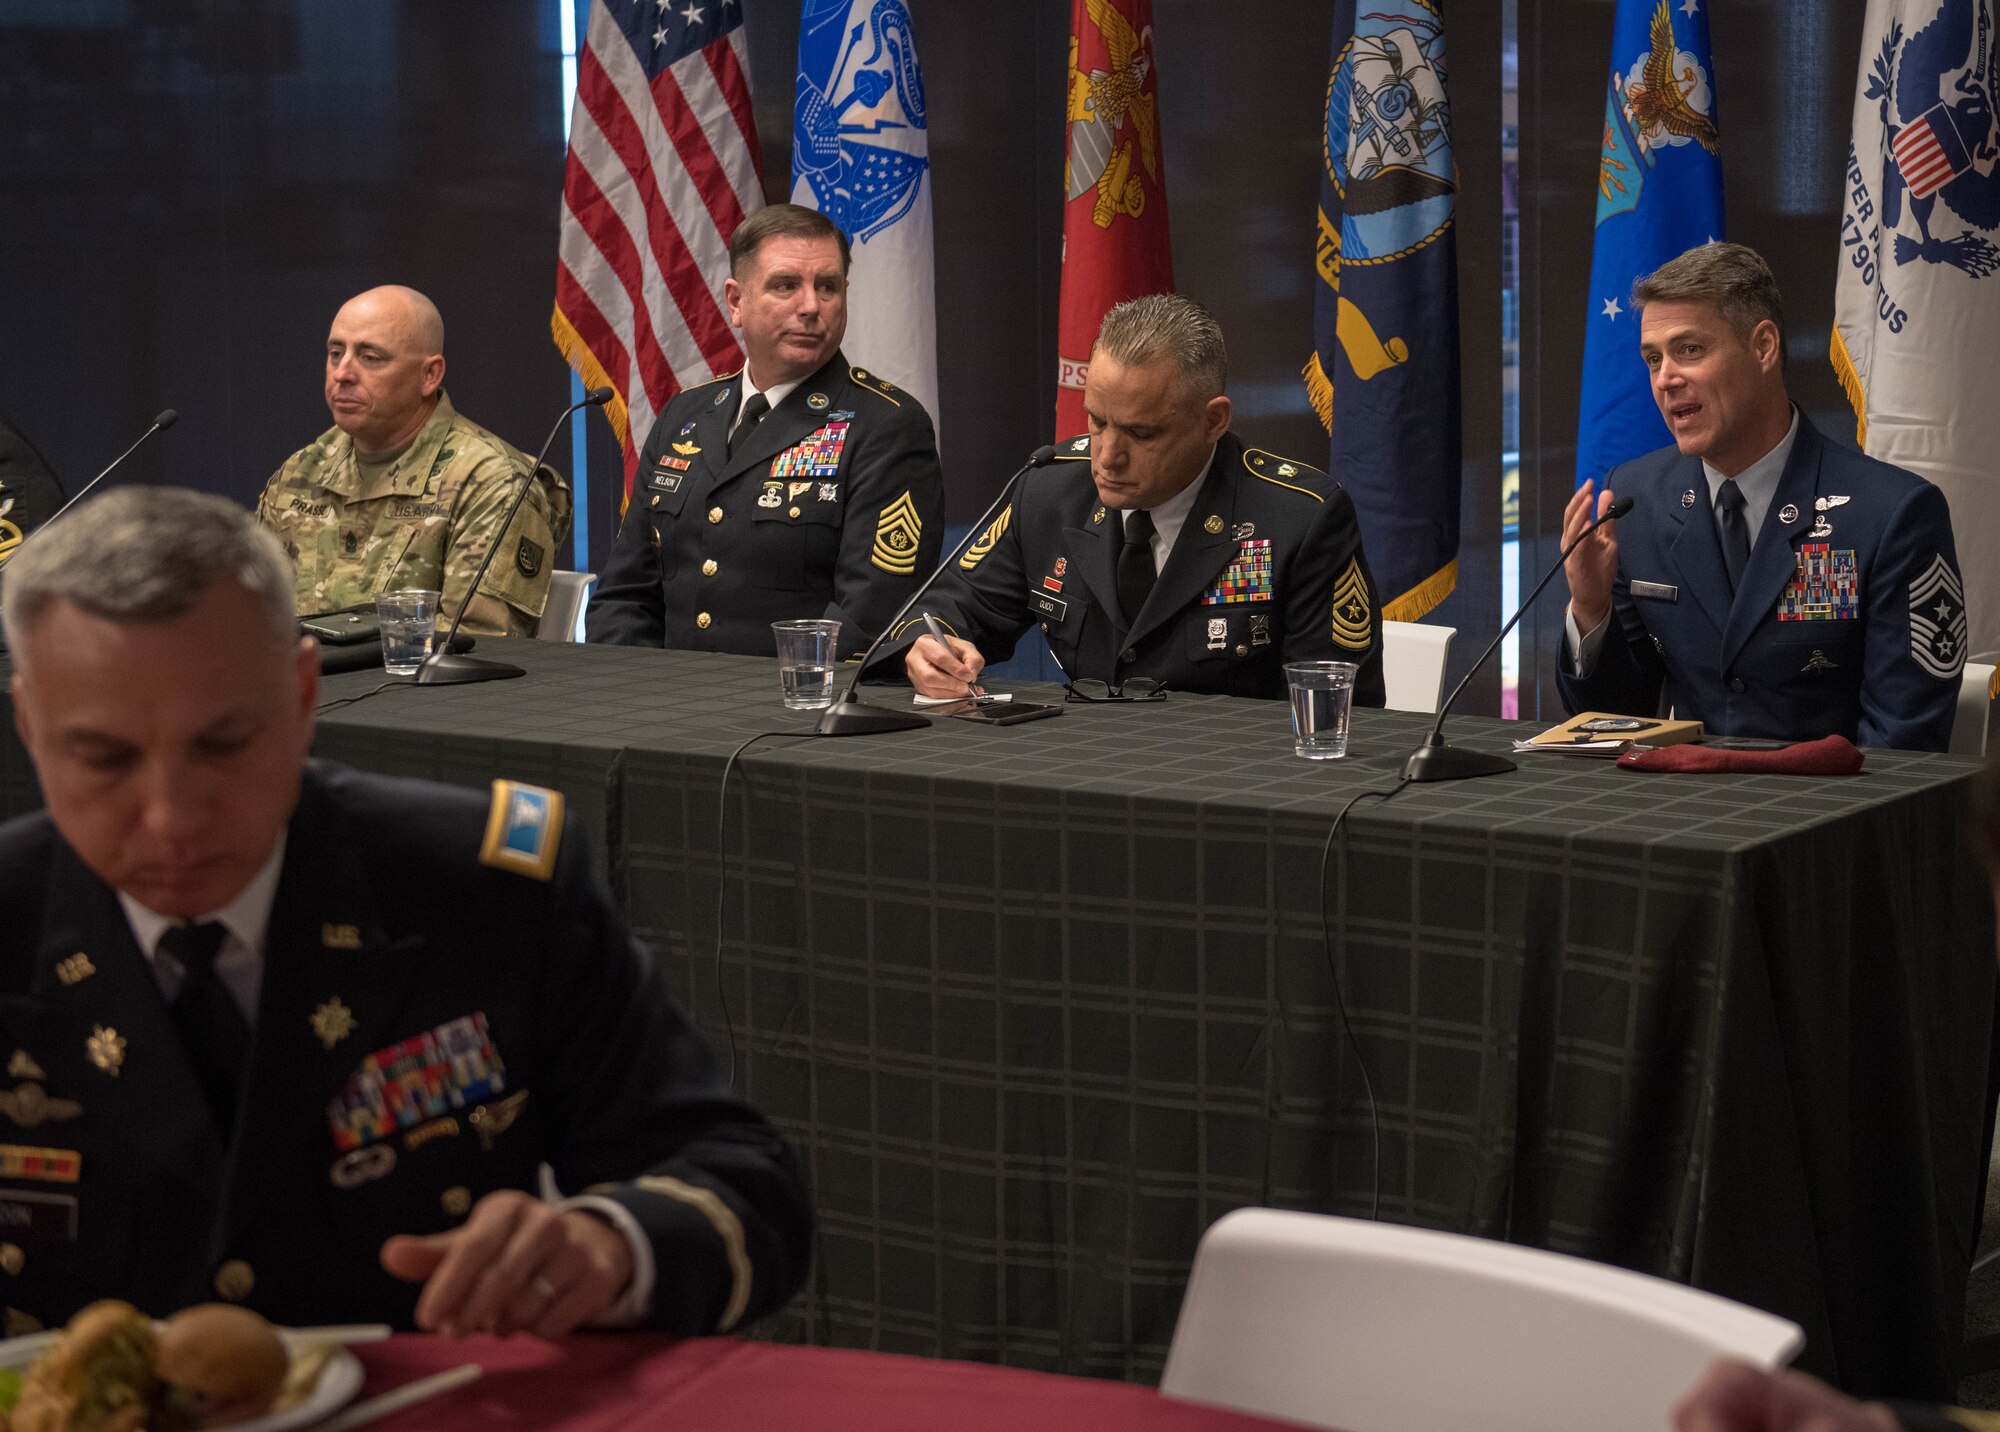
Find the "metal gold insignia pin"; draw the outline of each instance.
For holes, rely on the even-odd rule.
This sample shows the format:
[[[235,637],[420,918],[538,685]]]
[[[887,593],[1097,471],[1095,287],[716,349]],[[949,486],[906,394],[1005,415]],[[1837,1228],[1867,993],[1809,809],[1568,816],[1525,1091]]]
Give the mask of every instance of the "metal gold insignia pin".
[[[40,1084],[26,1083],[11,1090],[0,1091],[0,1114],[21,1128],[32,1129],[45,1122],[61,1122],[77,1117],[82,1111],[80,1103],[71,1099],[49,1097]]]
[[[249,1296],[255,1285],[255,1274],[252,1265],[242,1259],[231,1259],[221,1265],[214,1278],[215,1291],[224,1299],[231,1302],[241,1302]]]
[[[458,1218],[464,1217],[470,1210],[472,1202],[469,1190],[463,1186],[454,1186],[445,1190],[440,1197],[440,1205],[443,1212],[449,1217]]]
[[[11,1057],[7,1067],[7,1073],[9,1077],[25,1079],[46,1079],[46,1075],[39,1065],[25,1050],[17,1049]]]
[[[509,1129],[518,1118],[529,1091],[522,1090],[496,1102],[479,1106],[470,1113],[468,1120],[480,1138],[482,1148],[488,1151],[492,1149],[495,1138]]]
[[[358,950],[362,948],[358,927],[351,924],[335,924],[329,923],[322,926],[322,943],[324,948],[342,950]]]
[[[310,1017],[309,1023],[314,1033],[328,1051],[356,1029],[356,1021],[352,1012],[336,995],[319,1006]]]
[[[1281,476],[1289,477],[1296,475],[1298,470],[1295,464],[1287,462],[1280,465],[1277,470]]]
[[[1106,509],[1100,505],[1093,513],[1090,521],[1095,525],[1100,524],[1104,521],[1106,514]]]
[[[59,963],[56,969],[58,979],[66,987],[73,986],[95,973],[95,966],[84,952],[77,952]]]
[[[113,1077],[117,1076],[125,1056],[128,1041],[109,1026],[95,1026],[86,1043],[87,1054],[91,1062],[104,1073]]]
[[[1211,515],[1204,521],[1204,530],[1211,535],[1221,534],[1225,525],[1221,515]]]
[[[731,392],[729,388],[725,388],[718,393],[713,401],[713,405],[720,406],[730,398]]]
[[[815,412],[825,412],[830,406],[830,399],[823,393],[815,392],[807,397],[807,406]]]

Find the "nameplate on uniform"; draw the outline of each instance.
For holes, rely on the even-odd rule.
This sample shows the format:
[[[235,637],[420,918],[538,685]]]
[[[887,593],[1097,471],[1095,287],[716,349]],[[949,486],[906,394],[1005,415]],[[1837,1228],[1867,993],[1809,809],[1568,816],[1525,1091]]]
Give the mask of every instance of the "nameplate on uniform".
[[[1042,593],[1030,593],[1030,608],[1043,616],[1058,621],[1066,620],[1067,601]]]
[[[78,1199],[73,1195],[11,1190],[0,1191],[0,1240],[18,1243],[72,1241],[76,1240]]]
[[[647,484],[649,488],[673,494],[678,492],[684,480],[685,474],[680,471],[662,469],[657,469],[649,476]]]
[[[1833,549],[1829,544],[1805,543],[1797,549],[1794,574],[1781,596],[1776,618],[1782,622],[1822,620],[1850,620],[1858,618],[1859,576],[1855,549]]]
[[[1673,603],[1678,602],[1678,587],[1674,585],[1635,580],[1630,583],[1631,594],[1636,598],[1644,598]]]
[[[773,461],[769,472],[773,478],[808,477],[832,477],[838,474],[840,460],[850,426],[848,422],[828,422],[801,442],[782,452]]]

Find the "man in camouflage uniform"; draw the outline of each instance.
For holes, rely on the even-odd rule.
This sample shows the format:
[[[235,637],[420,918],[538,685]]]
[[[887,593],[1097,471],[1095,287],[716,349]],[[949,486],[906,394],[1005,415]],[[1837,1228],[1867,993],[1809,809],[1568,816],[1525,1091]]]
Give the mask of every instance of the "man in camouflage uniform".
[[[324,612],[371,601],[383,591],[405,588],[441,589],[444,622],[454,620],[529,462],[521,452],[458,414],[444,391],[443,324],[434,304],[412,289],[388,285],[354,297],[336,313],[326,344],[325,395],[336,426],[289,459],[268,483],[259,501],[258,518],[276,533],[296,565],[296,598],[302,612]],[[533,636],[544,608],[558,544],[568,536],[573,502],[565,478],[545,464],[494,558],[463,625],[469,633]]]

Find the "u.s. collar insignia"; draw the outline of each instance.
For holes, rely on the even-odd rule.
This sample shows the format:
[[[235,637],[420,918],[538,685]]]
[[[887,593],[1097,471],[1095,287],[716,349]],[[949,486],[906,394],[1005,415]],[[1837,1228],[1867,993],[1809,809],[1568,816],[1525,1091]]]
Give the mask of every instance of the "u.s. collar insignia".
[[[1692,489],[1688,489],[1683,492],[1680,500],[1680,504],[1684,509],[1690,508],[1695,504],[1696,496]]]
[[[1222,532],[1225,524],[1221,516],[1212,514],[1204,521],[1204,530],[1211,535],[1216,535]]]
[[[358,950],[363,948],[357,925],[327,923],[322,925],[322,943],[324,948],[332,950]]]
[[[1105,520],[1106,514],[1106,509],[1100,505],[1092,514],[1091,521],[1094,526],[1100,524]]]
[[[483,864],[546,881],[551,877],[557,859],[565,800],[558,791],[512,781],[494,780],[486,832],[479,857]]]
[[[815,392],[808,396],[806,401],[809,408],[815,412],[825,412],[830,406],[830,400],[825,393]]]
[[[356,1029],[356,1021],[351,1010],[336,996],[321,1004],[310,1017],[310,1027],[328,1051]]]
[[[117,1077],[124,1058],[128,1041],[114,1029],[106,1026],[97,1025],[86,1041],[87,1056],[98,1069],[109,1076]]]
[[[728,401],[731,395],[731,390],[725,386],[716,396],[713,401],[713,406],[719,406]]]
[[[1788,503],[1779,512],[1779,520],[1783,523],[1788,525],[1797,521],[1800,514],[1797,505]]]

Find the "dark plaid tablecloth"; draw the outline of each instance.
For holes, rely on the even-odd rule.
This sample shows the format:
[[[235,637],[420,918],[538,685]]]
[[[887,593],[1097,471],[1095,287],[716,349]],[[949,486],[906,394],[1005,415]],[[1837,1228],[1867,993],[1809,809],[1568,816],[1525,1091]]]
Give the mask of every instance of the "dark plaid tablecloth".
[[[777,1336],[1148,1380],[1158,1377],[1197,1237],[1222,1212],[1256,1202],[1366,1216],[1377,1182],[1368,1093],[1339,1025],[1335,970],[1379,1112],[1381,1216],[1574,1252],[1696,1284],[1797,1319],[1809,1334],[1804,1364],[1860,1392],[1946,1397],[1975,1230],[1995,981],[1992,917],[1983,879],[1959,853],[1969,760],[1873,751],[1858,778],[1647,776],[1551,755],[1497,778],[1407,789],[1354,807],[1319,879],[1332,819],[1355,794],[1390,790],[1427,717],[1358,712],[1348,761],[1295,759],[1283,705],[1179,694],[1162,703],[1070,707],[1061,718],[1000,729],[944,719],[928,730],[843,740],[804,740],[812,715],[783,711],[768,660],[485,641],[528,677],[469,688],[395,688],[323,716],[318,753],[378,770],[480,785],[498,774],[561,787],[600,835],[635,928],[665,954],[682,995],[809,1162],[823,1225],[812,1286],[772,1327]],[[729,777],[722,956],[716,963],[718,783],[728,753],[762,730],[798,734],[754,745]],[[1452,738],[1496,751],[1526,728],[1463,718]],[[33,795],[17,749],[0,774],[12,809]],[[328,680],[329,699],[379,685],[371,672]]]

